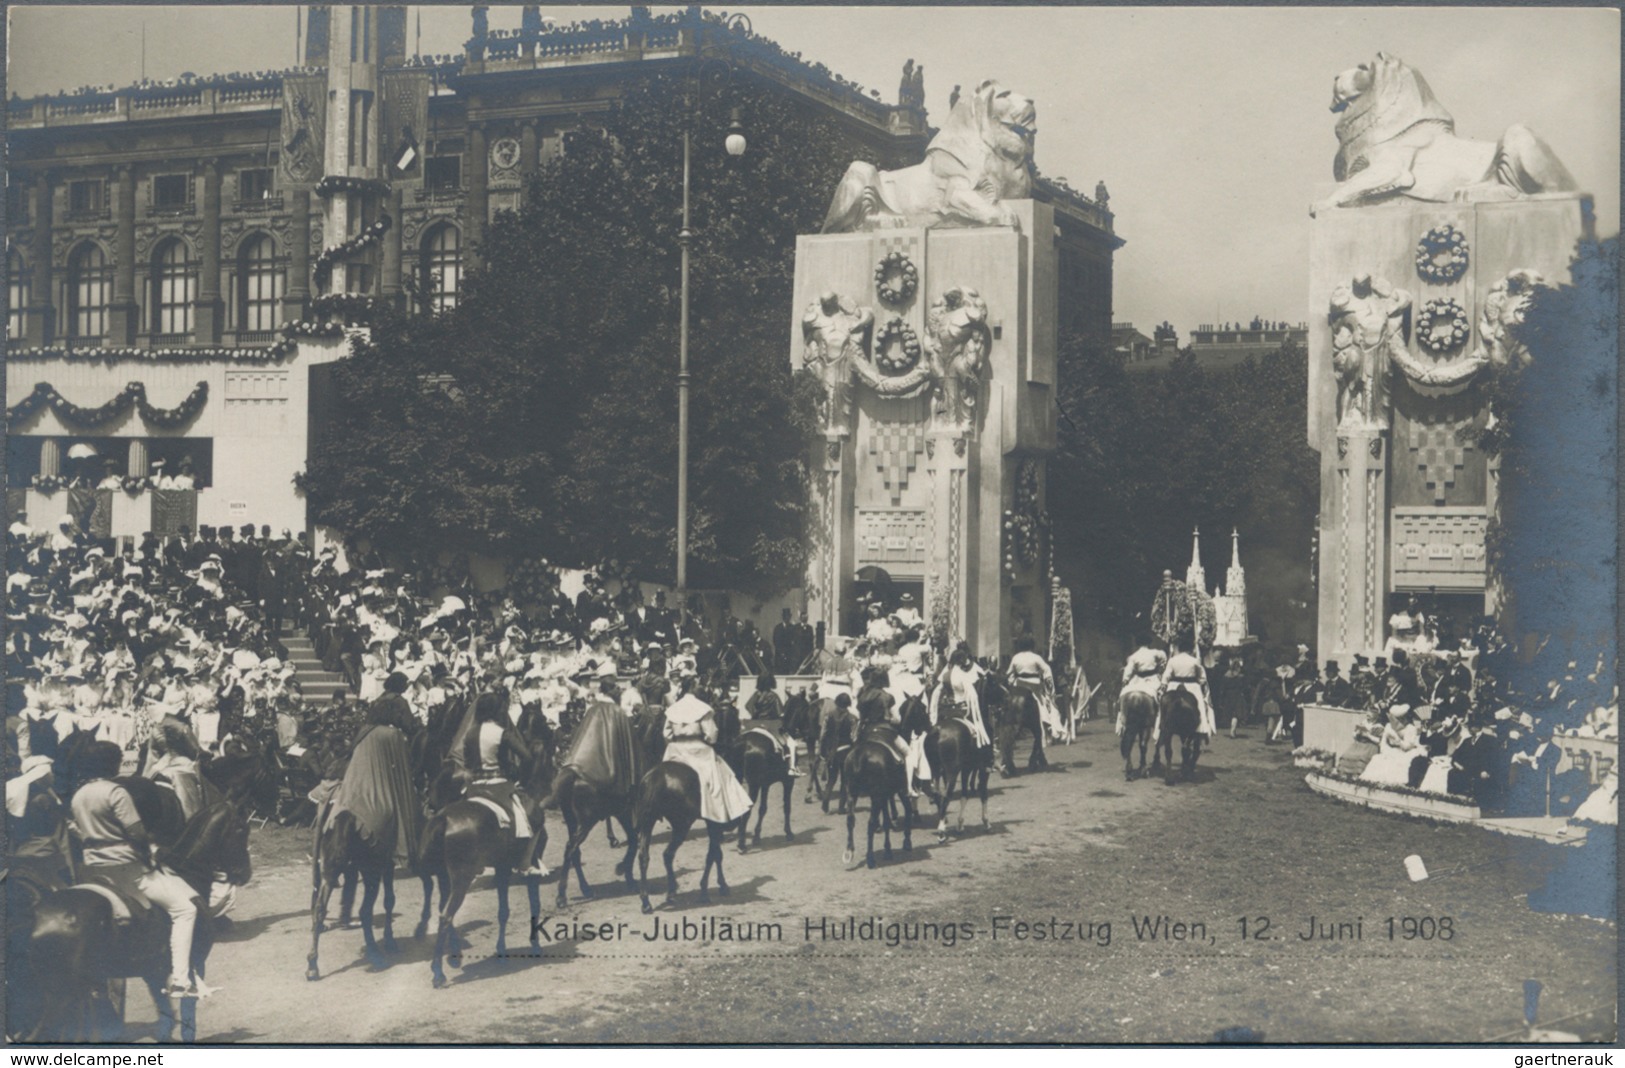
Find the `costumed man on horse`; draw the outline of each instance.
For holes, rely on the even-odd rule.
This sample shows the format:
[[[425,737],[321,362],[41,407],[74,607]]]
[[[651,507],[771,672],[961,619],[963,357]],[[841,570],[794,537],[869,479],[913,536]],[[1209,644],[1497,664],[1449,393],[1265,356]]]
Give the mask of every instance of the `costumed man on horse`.
[[[784,701],[777,694],[777,681],[771,671],[764,671],[758,677],[756,690],[746,704],[746,710],[750,717],[750,729],[768,736],[776,742],[785,758],[789,774],[794,777],[801,775],[797,765],[797,741],[790,735],[786,721]]]
[[[893,729],[876,733],[873,738],[888,745],[904,768],[909,797],[919,796],[914,783],[916,775],[929,779],[929,770],[923,767],[923,731],[912,740],[904,739],[897,727],[901,724],[897,698],[891,691],[889,674],[885,668],[872,665],[863,669],[863,684],[856,701],[860,730],[873,726],[889,727]]]
[[[1174,641],[1174,652],[1168,659],[1162,674],[1162,683],[1159,695],[1175,689],[1182,689],[1196,697],[1200,709],[1199,732],[1210,745],[1216,726],[1208,686],[1206,672],[1199,658],[1190,651],[1192,639],[1181,634]],[[1160,720],[1153,732],[1153,740],[1160,739]]]
[[[985,672],[976,662],[968,642],[961,640],[955,647],[939,675],[932,693],[931,720],[937,724],[943,716],[963,719],[969,724],[979,749],[991,748],[992,741],[983,719],[978,686]]]
[[[1122,699],[1132,693],[1143,693],[1155,700],[1160,699],[1163,671],[1167,661],[1167,655],[1154,645],[1150,635],[1142,635],[1136,649],[1128,658],[1125,664],[1119,698],[1119,712],[1116,725],[1116,733],[1121,736],[1125,728],[1122,706]]]
[[[369,704],[366,723],[358,733],[342,780],[327,799],[315,825],[322,830],[330,826],[340,811],[351,811],[364,837],[391,848],[396,857],[414,864],[420,842],[423,822],[421,804],[412,783],[409,738],[420,726],[403,695],[410,683],[402,672],[394,672],[385,679],[384,694]]]
[[[163,993],[170,997],[194,998],[200,995],[191,972],[193,934],[202,902],[188,882],[153,859],[151,839],[129,792],[115,781],[124,755],[116,742],[93,742],[87,748],[83,761],[87,780],[73,795],[70,809],[84,845],[83,876],[98,878],[134,902],[151,902],[169,915],[171,972]]]
[[[515,843],[527,842],[525,853],[514,869],[523,877],[544,877],[549,874],[538,858],[546,837],[532,829],[528,815],[532,802],[510,778],[504,767],[529,767],[535,756],[518,731],[507,720],[506,703],[500,693],[486,692],[475,701],[473,725],[464,739],[464,762],[470,776],[469,799],[498,806],[510,822]]]
[[[1015,652],[1008,665],[1008,678],[1013,691],[1030,694],[1038,707],[1041,724],[1053,740],[1060,741],[1066,739],[1066,725],[1063,721],[1056,701],[1053,671],[1042,656],[1035,651],[1035,643],[1031,636],[1023,635],[1014,641]]]

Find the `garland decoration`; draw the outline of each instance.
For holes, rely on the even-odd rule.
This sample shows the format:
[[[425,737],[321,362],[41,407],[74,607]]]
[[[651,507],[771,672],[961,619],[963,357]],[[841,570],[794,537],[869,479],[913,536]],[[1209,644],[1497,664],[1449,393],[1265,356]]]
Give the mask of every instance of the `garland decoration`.
[[[878,298],[885,304],[899,306],[909,301],[918,290],[918,270],[905,253],[898,251],[885,256],[875,270],[874,275]]]
[[[310,303],[310,320],[339,320],[348,325],[363,325],[370,323],[381,306],[379,300],[364,294],[334,293],[315,297]]]
[[[1438,356],[1455,350],[1464,345],[1470,334],[1470,324],[1463,306],[1454,298],[1435,298],[1427,302],[1418,315],[1416,322],[1416,336],[1423,347]]]
[[[93,346],[68,348],[33,346],[27,349],[8,349],[7,358],[12,361],[51,361],[110,364],[126,360],[185,363],[219,361],[238,363],[254,363],[273,362],[285,354],[276,352],[274,347],[248,348],[205,347],[164,348],[110,347]]]
[[[52,494],[67,485],[67,479],[59,475],[34,474],[31,479],[30,483],[32,487],[47,495]]]
[[[1018,467],[1012,508],[1005,510],[1003,518],[1004,542],[1004,571],[1012,579],[1018,572],[1036,565],[1039,558],[1041,531],[1048,528],[1050,521],[1048,514],[1039,504],[1039,464],[1031,459],[1024,459]]]
[[[1451,224],[1441,224],[1430,229],[1419,240],[1416,253],[1416,267],[1418,275],[1425,281],[1436,284],[1449,284],[1461,278],[1469,265],[1469,246],[1464,233]]]
[[[392,218],[387,214],[381,214],[377,220],[360,233],[338,245],[324,249],[318,256],[313,271],[318,290],[326,290],[334,264],[378,243],[392,225]]]
[[[315,188],[318,197],[327,198],[340,193],[348,194],[352,193],[371,194],[387,196],[392,189],[388,180],[369,178],[361,178],[342,175],[327,175],[320,179]]]
[[[157,408],[148,401],[143,382],[130,382],[108,402],[95,408],[85,408],[68,401],[48,383],[39,382],[27,396],[6,411],[8,424],[25,422],[44,407],[49,407],[63,422],[89,428],[104,426],[126,414],[133,405],[144,421],[160,429],[176,429],[191,421],[200,411],[208,396],[208,381],[201,381],[176,408],[168,409]]]
[[[121,482],[123,491],[127,494],[135,495],[147,490],[156,488],[156,483],[149,475],[125,475]]]
[[[918,337],[901,319],[895,317],[886,323],[876,338],[874,361],[877,367],[887,376],[905,375],[919,364],[922,350]],[[893,342],[898,344],[894,349]]]

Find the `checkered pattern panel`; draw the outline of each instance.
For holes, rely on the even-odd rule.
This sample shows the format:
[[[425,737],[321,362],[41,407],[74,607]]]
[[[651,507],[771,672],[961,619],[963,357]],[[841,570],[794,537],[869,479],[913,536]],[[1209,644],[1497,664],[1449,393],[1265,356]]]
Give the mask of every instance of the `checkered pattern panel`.
[[[1411,424],[1409,446],[1415,464],[1423,473],[1426,484],[1433,489],[1435,504],[1443,504],[1447,495],[1447,489],[1455,485],[1457,472],[1465,466],[1467,454],[1473,447],[1470,443],[1458,439],[1458,426],[1450,423],[1428,424],[1418,422]]]
[[[868,439],[868,452],[890,493],[893,505],[899,504],[912,473],[917,469],[924,450],[924,428],[918,423],[891,423],[875,422],[872,426]]]

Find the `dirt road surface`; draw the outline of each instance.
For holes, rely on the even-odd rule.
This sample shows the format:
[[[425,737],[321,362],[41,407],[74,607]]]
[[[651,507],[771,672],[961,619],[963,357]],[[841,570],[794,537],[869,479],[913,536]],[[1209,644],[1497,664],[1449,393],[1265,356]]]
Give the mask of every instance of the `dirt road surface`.
[[[524,890],[515,888],[507,958],[492,957],[496,901],[489,875],[480,879],[458,919],[470,946],[448,989],[430,989],[429,942],[410,938],[422,900],[416,879],[398,880],[397,927],[401,950],[382,973],[368,969],[355,927],[323,936],[321,980],[303,977],[310,938],[308,830],[255,830],[256,873],[211,961],[209,980],[220,990],[200,1005],[200,1039],[212,1042],[336,1043],[549,1042],[1209,1042],[1223,1030],[1245,1028],[1271,1042],[1480,1042],[1523,1033],[1524,980],[1543,983],[1539,1022],[1595,1040],[1613,1038],[1616,989],[1614,923],[1531,910],[1563,851],[1466,827],[1441,826],[1347,806],[1309,792],[1284,746],[1265,747],[1257,731],[1216,739],[1191,784],[1125,780],[1109,724],[1092,720],[1074,745],[1051,749],[1052,770],[994,782],[985,830],[972,803],[965,832],[940,845],[928,827],[874,871],[862,867],[864,811],[854,865],[843,865],[844,819],[794,798],[794,842],[784,842],[776,792],[760,848],[725,854],[731,896],[697,901],[704,840],[691,840],[678,855],[679,901],[645,918],[635,892],[613,877],[614,858],[600,829],[586,845],[586,868],[597,894],[553,913],[554,879],[542,884],[544,923],[609,924],[617,939],[553,938],[531,953]],[[132,1035],[149,1032],[154,1013],[144,992],[130,992]],[[1420,854],[1435,877],[1410,883],[1402,860]],[[564,836],[555,814],[545,861],[556,868]],[[653,919],[676,926],[677,940],[646,941]],[[724,921],[769,940],[729,941],[718,927]]]

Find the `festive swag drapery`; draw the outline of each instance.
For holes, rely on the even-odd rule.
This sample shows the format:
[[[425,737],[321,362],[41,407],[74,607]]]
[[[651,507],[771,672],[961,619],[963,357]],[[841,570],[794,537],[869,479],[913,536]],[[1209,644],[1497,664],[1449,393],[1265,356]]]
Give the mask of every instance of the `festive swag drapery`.
[[[159,408],[149,402],[143,382],[131,382],[110,400],[100,406],[87,408],[70,402],[48,383],[38,383],[28,396],[6,410],[7,426],[26,421],[46,406],[66,423],[92,429],[108,424],[126,414],[132,406],[136,407],[142,419],[153,426],[165,429],[175,429],[191,421],[200,411],[208,396],[208,381],[202,381],[174,408]]]

